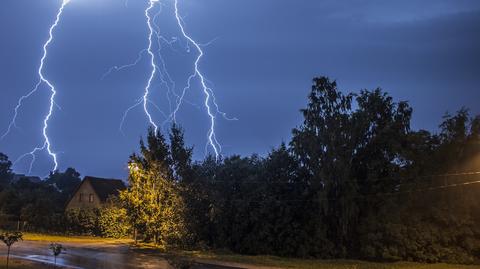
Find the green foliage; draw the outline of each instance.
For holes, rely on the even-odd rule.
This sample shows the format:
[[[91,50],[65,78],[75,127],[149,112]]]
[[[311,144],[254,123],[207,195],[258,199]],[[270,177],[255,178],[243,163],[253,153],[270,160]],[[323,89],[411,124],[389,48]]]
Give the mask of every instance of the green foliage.
[[[129,177],[129,188],[125,191],[121,193],[120,198],[124,204],[133,227],[138,231],[142,232],[147,238],[164,247],[183,245],[186,240],[185,205],[181,195],[179,184],[174,178],[174,168],[170,148],[161,133],[154,133],[151,128],[147,138],[148,144],[146,145],[141,141],[141,156],[133,155],[130,160],[129,165],[130,172]]]
[[[9,215],[11,220],[16,222],[20,221],[23,228],[29,231],[48,232],[65,232],[65,225],[63,216],[64,206],[69,196],[68,192],[77,186],[78,182],[78,174],[74,169],[70,168],[64,173],[56,172],[50,175],[46,181],[38,182],[32,182],[27,179],[21,179],[16,182],[6,185],[2,192],[0,190],[0,215]],[[55,178],[62,180],[53,180]],[[61,184],[56,184],[60,182],[64,182]]]
[[[226,248],[240,253],[327,258],[363,258],[381,260],[405,260],[429,262],[445,261],[459,263],[479,262],[480,219],[476,213],[479,209],[478,187],[474,185],[426,192],[431,187],[471,181],[473,177],[429,177],[444,173],[477,171],[480,166],[480,117],[471,118],[464,108],[455,115],[445,117],[440,134],[409,130],[412,111],[407,102],[394,102],[393,98],[379,89],[344,95],[338,89],[336,83],[326,78],[316,78],[314,82],[307,107],[303,109],[304,123],[294,130],[291,143],[275,149],[265,158],[232,156],[217,162],[211,158],[193,165],[194,175],[192,181],[184,182],[184,198],[196,221],[189,228],[199,246],[207,245],[216,248]]]
[[[99,218],[98,222],[100,233],[103,237],[114,238],[123,238],[129,235],[131,231],[130,227],[129,219],[127,215],[127,210],[121,207],[117,201],[111,200],[104,206],[100,209],[99,214]]]
[[[17,242],[22,240],[23,234],[20,232],[2,232],[4,233],[0,233],[0,241],[2,241],[7,247],[7,255],[6,266],[8,269],[9,265],[9,259],[11,246]]]
[[[0,152],[0,191],[7,185],[9,184],[12,176],[11,169],[12,164],[10,160],[9,162],[8,156]]]
[[[85,209],[76,208],[65,211],[66,232],[71,234],[90,235],[100,235],[99,216],[100,214],[98,209]]]
[[[66,248],[64,248],[61,244],[55,243],[51,243],[49,247],[49,249],[53,252],[51,253],[55,256],[59,256],[62,252],[66,250]]]
[[[55,243],[51,243],[49,247],[49,248],[54,256],[54,266],[56,266],[56,262],[57,258],[62,252],[66,251],[66,247],[65,249],[61,244]]]
[[[62,193],[63,199],[67,200],[73,193],[77,187],[81,182],[80,175],[75,169],[71,168],[67,168],[63,173],[56,171],[52,173],[46,178],[45,183],[49,185],[54,186],[58,191]]]
[[[2,232],[4,233],[0,233],[0,241],[1,241],[8,247],[10,247],[15,243],[22,240],[23,234],[20,232]]]

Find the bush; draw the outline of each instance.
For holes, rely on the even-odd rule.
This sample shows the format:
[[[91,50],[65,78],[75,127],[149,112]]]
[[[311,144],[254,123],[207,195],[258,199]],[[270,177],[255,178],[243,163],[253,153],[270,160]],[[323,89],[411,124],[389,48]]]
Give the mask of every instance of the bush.
[[[109,199],[107,203],[99,209],[95,208],[91,209],[71,209],[65,212],[64,216],[65,222],[65,232],[72,234],[102,236],[102,237],[119,238],[126,237],[131,230],[128,217],[127,216],[127,211],[119,205],[117,199]]]
[[[128,221],[126,209],[122,208],[113,205],[109,205],[100,209],[98,222],[100,234],[104,237],[116,238],[120,238],[125,237],[130,233],[130,226]]]
[[[100,235],[99,226],[99,209],[71,209],[65,212],[66,224],[66,232],[68,233],[86,235]]]

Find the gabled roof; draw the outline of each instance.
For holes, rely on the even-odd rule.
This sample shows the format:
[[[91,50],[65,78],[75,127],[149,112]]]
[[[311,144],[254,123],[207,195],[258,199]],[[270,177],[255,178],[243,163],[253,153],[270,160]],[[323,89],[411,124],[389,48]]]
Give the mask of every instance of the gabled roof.
[[[88,176],[86,176],[82,182],[89,182],[96,193],[102,202],[105,202],[108,198],[108,197],[112,195],[116,196],[120,193],[119,192],[126,189],[126,187],[123,181],[122,180],[114,179],[107,179]]]

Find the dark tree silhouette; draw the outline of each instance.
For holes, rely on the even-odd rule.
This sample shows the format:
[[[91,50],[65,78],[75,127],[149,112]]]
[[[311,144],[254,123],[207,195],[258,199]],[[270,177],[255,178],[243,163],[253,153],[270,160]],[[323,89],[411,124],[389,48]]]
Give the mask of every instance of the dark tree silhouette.
[[[4,187],[9,184],[12,176],[12,174],[11,168],[12,164],[10,160],[9,162],[8,156],[0,152],[0,190]]]
[[[11,248],[12,245],[17,242],[21,240],[22,240],[23,234],[20,232],[3,232],[5,233],[0,233],[0,241],[2,241],[7,247],[7,256],[6,265],[7,269],[9,268],[9,259]]]
[[[61,245],[62,244],[55,243],[51,243],[49,247],[50,251],[51,250],[54,257],[54,267],[56,267],[57,263],[57,257],[65,251],[68,250]]]

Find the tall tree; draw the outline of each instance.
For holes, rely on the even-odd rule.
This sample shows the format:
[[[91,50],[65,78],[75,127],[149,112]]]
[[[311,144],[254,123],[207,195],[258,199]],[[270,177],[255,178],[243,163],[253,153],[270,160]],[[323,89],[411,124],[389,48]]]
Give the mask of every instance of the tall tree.
[[[9,161],[8,156],[0,152],[0,189],[4,186],[10,183],[12,177],[12,173],[11,168],[12,164],[10,160]]]
[[[183,244],[186,235],[185,222],[185,207],[177,182],[173,179],[172,162],[173,164],[170,148],[160,131],[156,133],[150,128],[147,138],[148,144],[146,145],[140,141],[141,155],[132,155],[129,164],[130,171],[129,178],[129,187],[126,191],[122,192],[120,196],[126,207],[132,223],[136,229],[140,229],[151,239],[156,243],[163,246],[167,246],[177,244]]]
[[[322,241],[328,238],[331,243],[324,246],[335,244],[335,248],[319,249],[318,252],[330,253],[334,255],[342,256],[346,255],[348,243],[353,231],[358,209],[354,198],[357,192],[356,183],[351,174],[351,166],[356,147],[355,123],[351,114],[352,94],[344,95],[337,88],[337,83],[325,77],[315,78],[309,98],[309,102],[306,108],[302,110],[304,121],[300,128],[293,129],[292,148],[298,160],[310,185],[309,198],[312,202],[310,210],[312,223],[310,225],[312,240]],[[323,229],[321,224],[327,225]]]
[[[186,147],[184,139],[184,133],[182,129],[177,125],[173,123],[169,136],[170,140],[171,154],[172,164],[175,175],[177,181],[193,181],[192,159],[193,148],[189,147]]]

